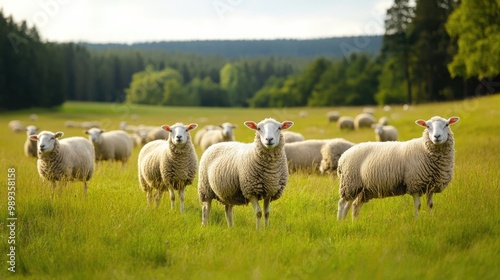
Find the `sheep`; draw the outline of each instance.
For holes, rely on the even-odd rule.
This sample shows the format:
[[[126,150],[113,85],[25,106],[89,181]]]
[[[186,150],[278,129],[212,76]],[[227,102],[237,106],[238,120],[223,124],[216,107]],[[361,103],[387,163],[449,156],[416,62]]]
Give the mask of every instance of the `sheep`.
[[[93,128],[100,128],[100,122],[96,121],[85,121],[81,123],[80,126],[81,127],[87,130]]]
[[[375,124],[371,126],[374,128],[375,136],[376,140],[380,142],[391,141],[397,141],[398,136],[398,132],[396,128],[394,126],[390,125],[385,125]]]
[[[94,146],[95,152],[95,160],[98,161],[114,160],[122,162],[122,166],[126,166],[125,165],[131,155],[132,150],[133,146],[132,142],[128,135],[125,131],[119,130],[105,131],[99,128],[91,128],[85,132],[90,140]]]
[[[339,128],[339,129],[344,130],[342,129],[354,130],[354,119],[351,117],[346,116],[342,116],[338,119],[337,124]]]
[[[200,143],[201,150],[204,151],[209,147],[214,144],[221,142],[231,141],[235,141],[235,139],[233,131],[237,126],[228,122],[223,123],[219,126],[223,129],[210,130],[206,131],[201,138]]]
[[[387,117],[384,116],[380,118],[379,119],[377,123],[381,125],[389,125],[389,122]]]
[[[161,127],[172,135],[168,140],[155,140],[144,145],[140,151],[138,158],[138,175],[140,185],[143,191],[147,193],[147,197],[148,205],[152,203],[153,193],[156,190],[155,194],[156,206],[159,206],[163,192],[168,189],[171,201],[171,208],[173,209],[175,205],[175,190],[178,190],[180,201],[180,212],[184,213],[184,194],[186,186],[192,184],[198,167],[198,159],[189,132],[199,126],[194,123],[187,125],[181,123],[177,123],[171,126],[167,125]]]
[[[366,127],[370,128],[372,124],[376,123],[375,122],[375,118],[371,114],[367,113],[360,113],[362,114],[358,114],[354,119],[354,125],[355,129],[359,129],[365,127]]]
[[[304,118],[308,117],[308,112],[306,111],[300,111],[299,113],[299,117]]]
[[[31,140],[37,141],[37,153],[38,157],[37,164],[38,173],[42,179],[52,182],[52,189],[55,190],[57,181],[65,182],[78,180],[84,182],[84,193],[87,194],[88,187],[87,182],[91,179],[94,172],[94,162],[95,154],[93,144],[84,137],[72,137],[61,139],[65,133],[61,132],[42,131],[37,135],[30,135]]]
[[[31,135],[36,135],[38,131],[37,127],[33,125],[30,125],[26,127],[27,138],[24,145],[24,152],[27,157],[32,157],[36,158],[37,156],[37,142],[31,140]]]
[[[373,116],[375,112],[376,111],[372,108],[368,107],[364,108],[363,107],[362,113],[364,113],[369,114]]]
[[[338,111],[329,111],[331,112],[327,112],[327,119],[329,123],[338,121],[338,120],[340,117],[340,115]]]
[[[206,132],[210,130],[215,130],[220,129],[220,126],[214,125],[207,125],[200,129],[196,132],[196,133],[194,137],[194,144],[199,145],[200,145],[201,138],[202,138],[205,133]]]
[[[160,127],[155,127],[148,130],[146,136],[146,143],[149,142],[160,139],[167,140],[169,137],[169,132]]]
[[[67,128],[73,128],[80,127],[80,124],[76,122],[71,120],[68,120],[64,122],[64,126]]]
[[[315,170],[320,163],[322,158],[321,153],[321,149],[330,139],[309,139],[303,141],[291,143],[286,143],[284,148],[287,158],[289,172],[293,172],[297,171],[301,169],[306,170],[306,169]]]
[[[290,143],[304,141],[305,139],[305,138],[301,133],[289,131],[283,131],[282,134],[284,138],[285,143]]]
[[[338,219],[344,219],[349,209],[353,204],[353,219],[357,218],[362,204],[374,198],[381,198],[409,194],[413,196],[416,219],[420,208],[420,196],[426,194],[428,207],[432,211],[433,203],[433,194],[442,192],[452,179],[454,163],[454,139],[453,134],[449,126],[459,122],[459,117],[452,117],[447,120],[436,115],[427,121],[419,119],[415,123],[427,129],[423,131],[422,137],[403,142],[368,142],[358,144],[346,151],[340,158],[337,173],[340,180],[338,211]]]
[[[11,131],[16,132],[20,132],[25,131],[25,128],[23,123],[19,120],[13,120],[9,122],[8,125],[11,130]]]
[[[342,154],[347,150],[355,145],[355,144],[342,138],[335,138],[337,139],[332,139],[323,145],[320,151],[321,155],[321,160],[319,170],[322,174],[332,171],[336,171],[338,166],[338,161]]]
[[[30,114],[29,117],[30,120],[33,121],[37,121],[39,117],[38,116],[37,114]]]
[[[388,112],[390,112],[392,109],[390,105],[384,105],[383,107],[383,111]]]
[[[270,202],[281,197],[288,181],[288,171],[283,136],[280,131],[290,128],[293,124],[290,120],[281,123],[271,118],[266,118],[257,124],[252,121],[247,121],[243,124],[248,128],[256,131],[254,141],[250,143],[243,143],[234,141],[217,143],[209,147],[202,155],[200,161],[198,185],[198,192],[202,207],[202,225],[207,226],[212,200],[216,199],[225,205],[225,210],[228,227],[232,227],[233,223],[232,215],[234,205],[241,205],[252,204],[256,218],[256,227],[259,228],[262,211],[259,205],[258,200],[264,200],[265,225],[269,227]]]

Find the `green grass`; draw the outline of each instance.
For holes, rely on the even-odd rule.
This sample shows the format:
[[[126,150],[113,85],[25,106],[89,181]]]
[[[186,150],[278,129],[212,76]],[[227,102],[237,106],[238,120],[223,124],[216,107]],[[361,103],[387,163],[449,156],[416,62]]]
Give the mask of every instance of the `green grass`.
[[[435,195],[433,214],[423,205],[418,221],[413,218],[413,202],[410,196],[373,200],[363,206],[359,220],[336,221],[338,177],[306,172],[291,174],[284,196],[271,204],[271,226],[265,229],[255,230],[252,207],[234,207],[234,228],[227,228],[222,204],[214,203],[208,227],[201,228],[201,205],[197,197],[196,184],[187,187],[185,213],[181,215],[178,208],[171,210],[169,201],[165,197],[158,209],[147,207],[145,194],[140,190],[137,178],[137,147],[124,169],[117,163],[99,164],[89,186],[88,196],[84,197],[82,182],[72,183],[52,196],[49,184],[38,177],[35,160],[23,155],[24,133],[16,134],[8,130],[7,123],[12,119],[19,119],[29,125],[28,115],[35,112],[40,116],[36,124],[43,129],[65,132],[65,137],[84,135],[81,128],[64,128],[64,121],[70,119],[77,121],[98,120],[108,129],[118,128],[119,122],[154,125],[195,122],[201,125],[230,121],[239,125],[235,132],[238,141],[250,142],[254,133],[242,125],[245,120],[259,121],[266,117],[295,121],[294,130],[302,133],[308,138],[325,138],[342,137],[354,142],[374,141],[372,130],[342,132],[326,121],[326,112],[333,108],[252,109],[177,108],[88,103],[67,103],[53,112],[32,109],[13,113],[0,113],[0,165],[3,175],[0,191],[0,260],[0,278],[65,279],[335,279],[495,279],[500,273],[500,170],[500,95],[457,102],[420,105],[404,112],[398,105],[388,114],[377,108],[376,117],[387,115],[400,132],[400,139],[405,140],[421,136],[422,129],[414,124],[414,120],[436,115],[461,117],[461,121],[452,127],[456,140],[456,162],[454,179],[443,193]],[[7,220],[7,170],[16,167],[16,212],[18,218],[16,232],[16,273],[8,272],[7,255],[9,251]],[[334,108],[344,115],[354,116],[362,108]],[[308,110],[308,118],[297,117],[300,110]],[[130,119],[135,113],[139,120]]]

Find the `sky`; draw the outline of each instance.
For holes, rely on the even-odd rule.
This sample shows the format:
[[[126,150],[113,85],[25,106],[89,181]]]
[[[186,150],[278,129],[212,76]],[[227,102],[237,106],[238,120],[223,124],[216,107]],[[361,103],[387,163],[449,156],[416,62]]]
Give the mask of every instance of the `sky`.
[[[139,42],[166,41],[209,40],[307,39],[359,35],[368,35],[383,34],[385,12],[392,4],[393,0],[215,0],[144,0],[140,1],[124,0],[0,0],[0,8],[5,16],[12,16],[16,22],[26,21],[30,27],[35,25],[43,41],[59,42],[123,43],[128,44]]]

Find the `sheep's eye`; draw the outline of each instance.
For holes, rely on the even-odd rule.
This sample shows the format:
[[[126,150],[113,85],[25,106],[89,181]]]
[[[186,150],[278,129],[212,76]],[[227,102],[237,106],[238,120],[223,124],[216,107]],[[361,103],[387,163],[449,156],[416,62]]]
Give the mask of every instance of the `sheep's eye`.
[[[256,129],[259,131],[261,131],[261,128],[259,127]]]
[[[446,127],[450,126],[449,125],[448,122],[445,126]]]

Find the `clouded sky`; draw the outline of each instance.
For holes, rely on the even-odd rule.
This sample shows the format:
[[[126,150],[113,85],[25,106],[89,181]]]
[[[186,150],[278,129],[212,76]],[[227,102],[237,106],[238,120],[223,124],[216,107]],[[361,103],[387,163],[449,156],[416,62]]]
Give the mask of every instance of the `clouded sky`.
[[[0,8],[6,16],[12,15],[17,23],[25,19],[30,26],[36,25],[43,40],[62,42],[73,41],[78,42],[82,41],[97,43],[111,42],[116,43],[128,43],[152,41],[200,40],[215,39],[265,39],[288,38],[300,39],[342,36],[384,34],[383,21],[386,9],[394,2],[390,0],[224,0],[144,0],[140,1],[126,0],[0,0]]]

